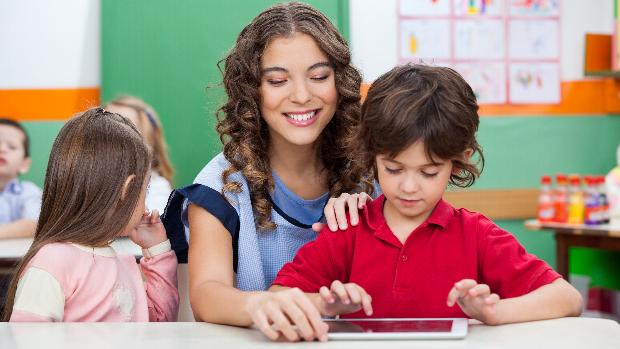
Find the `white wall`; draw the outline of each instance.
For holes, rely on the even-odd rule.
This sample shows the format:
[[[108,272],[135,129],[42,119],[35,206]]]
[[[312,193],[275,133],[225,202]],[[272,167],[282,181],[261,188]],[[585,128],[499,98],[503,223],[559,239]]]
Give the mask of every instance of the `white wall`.
[[[351,44],[354,64],[363,72],[365,82],[371,82],[379,76],[397,64],[397,10],[398,0],[350,0],[350,28]],[[562,32],[561,53],[561,80],[583,80],[584,40],[585,32],[611,34],[613,30],[613,0],[562,0],[561,9]]]
[[[98,87],[100,83],[100,0],[0,0],[0,89],[36,89]]]

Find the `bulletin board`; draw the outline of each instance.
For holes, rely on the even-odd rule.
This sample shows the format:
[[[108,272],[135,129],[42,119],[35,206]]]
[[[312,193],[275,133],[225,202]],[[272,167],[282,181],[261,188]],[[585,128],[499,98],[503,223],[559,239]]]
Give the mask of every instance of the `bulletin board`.
[[[419,62],[452,67],[460,73],[472,87],[480,104],[500,105],[505,104],[555,104],[561,101],[560,61],[561,21],[560,0],[400,0],[397,8],[398,42],[398,58],[400,63]]]

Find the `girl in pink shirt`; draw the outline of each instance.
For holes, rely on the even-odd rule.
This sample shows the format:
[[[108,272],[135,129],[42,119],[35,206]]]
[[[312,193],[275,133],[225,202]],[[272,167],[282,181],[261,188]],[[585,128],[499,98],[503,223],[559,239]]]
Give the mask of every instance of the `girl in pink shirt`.
[[[112,321],[176,321],[178,309],[178,298],[176,268],[177,262],[157,211],[145,212],[145,197],[150,174],[151,156],[138,131],[129,120],[96,107],[79,115],[65,124],[54,142],[45,178],[42,207],[33,243],[19,265],[10,286],[3,316],[5,321],[53,321],[76,322]],[[134,256],[117,254],[109,243],[119,236],[127,236],[142,248],[144,256],[138,266]]]

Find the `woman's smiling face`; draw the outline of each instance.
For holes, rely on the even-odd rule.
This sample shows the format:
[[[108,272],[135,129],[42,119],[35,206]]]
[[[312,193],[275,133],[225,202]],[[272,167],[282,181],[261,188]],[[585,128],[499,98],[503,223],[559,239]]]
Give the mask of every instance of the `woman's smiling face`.
[[[335,73],[326,55],[311,36],[301,33],[296,33],[290,36],[277,38],[271,41],[265,49],[261,58],[261,69],[262,75],[259,89],[261,98],[260,105],[261,114],[268,126],[271,139],[275,140],[279,143],[299,145],[310,145],[315,143],[323,130],[332,119],[336,110],[338,95],[335,84]]]

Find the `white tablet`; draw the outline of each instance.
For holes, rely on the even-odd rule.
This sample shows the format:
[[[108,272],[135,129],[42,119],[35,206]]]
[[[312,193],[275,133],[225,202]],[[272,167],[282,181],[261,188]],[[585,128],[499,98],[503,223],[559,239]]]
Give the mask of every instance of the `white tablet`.
[[[424,339],[461,339],[466,336],[468,327],[468,320],[463,318],[375,318],[373,319],[327,319],[325,320],[329,326],[328,336],[329,340],[395,340]]]

